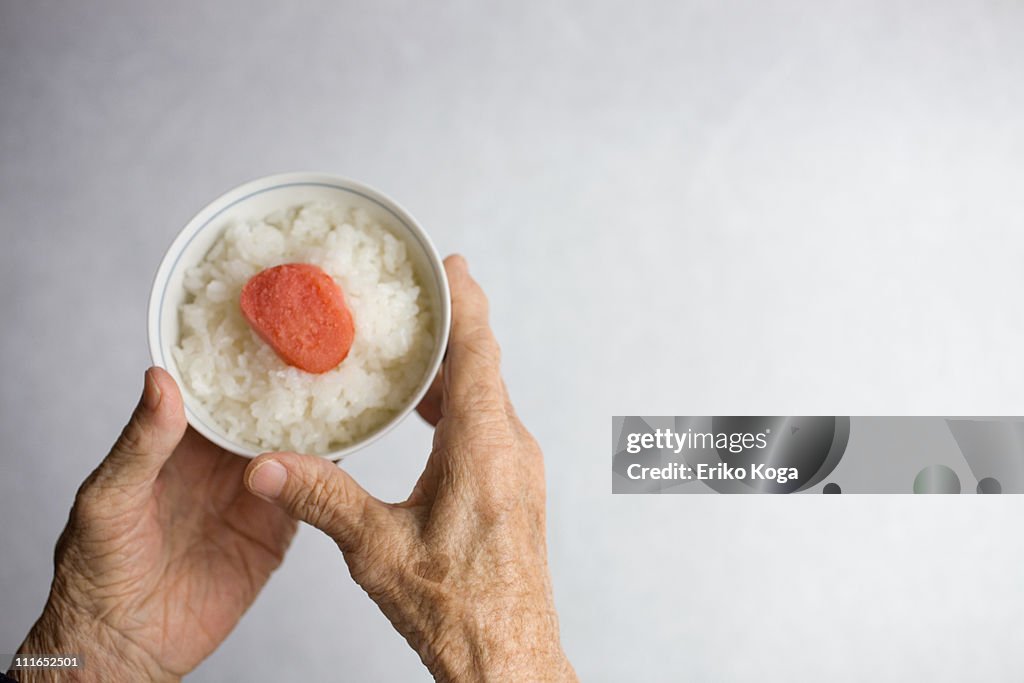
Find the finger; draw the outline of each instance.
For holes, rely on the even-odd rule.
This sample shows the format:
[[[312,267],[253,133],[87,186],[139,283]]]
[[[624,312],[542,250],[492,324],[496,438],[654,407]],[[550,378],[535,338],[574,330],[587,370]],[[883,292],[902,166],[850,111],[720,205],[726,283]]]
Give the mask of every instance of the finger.
[[[356,546],[366,524],[368,512],[375,507],[384,507],[383,503],[371,496],[346,472],[330,461],[319,457],[292,453],[273,453],[260,456],[249,464],[244,475],[245,484],[249,491],[279,506],[295,518],[306,522],[332,537],[344,551]]]
[[[504,412],[505,393],[500,372],[500,349],[489,324],[489,306],[487,298],[479,284],[470,276],[467,263],[462,256],[454,255],[446,258],[445,263],[452,294],[452,324],[448,350],[444,368],[444,395],[442,408],[443,414],[464,415],[473,414],[485,419]]]
[[[417,411],[423,419],[435,427],[443,415],[442,409],[443,389],[443,373],[439,371],[435,377],[424,397],[417,407]]]
[[[112,449],[97,470],[96,479],[98,483],[123,487],[141,486],[152,483],[183,437],[187,426],[181,394],[174,380],[167,371],[153,366],[146,371],[142,396],[132,416]]]

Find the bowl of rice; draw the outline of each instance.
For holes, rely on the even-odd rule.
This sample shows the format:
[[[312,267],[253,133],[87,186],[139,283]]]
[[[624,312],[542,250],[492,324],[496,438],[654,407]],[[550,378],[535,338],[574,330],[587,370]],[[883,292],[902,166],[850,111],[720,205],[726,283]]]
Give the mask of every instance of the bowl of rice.
[[[149,303],[148,336],[153,363],[167,369],[181,388],[189,424],[208,439],[231,452],[249,456],[271,451],[296,451],[338,460],[376,440],[404,419],[422,399],[442,364],[450,326],[450,292],[441,258],[419,223],[396,202],[366,185],[324,173],[287,173],[253,180],[223,194],[193,217],[170,246],[158,269]],[[322,270],[341,289],[355,330],[347,353],[337,366],[315,374],[289,364],[250,325],[239,304],[242,289],[256,275],[285,264],[310,264]]]

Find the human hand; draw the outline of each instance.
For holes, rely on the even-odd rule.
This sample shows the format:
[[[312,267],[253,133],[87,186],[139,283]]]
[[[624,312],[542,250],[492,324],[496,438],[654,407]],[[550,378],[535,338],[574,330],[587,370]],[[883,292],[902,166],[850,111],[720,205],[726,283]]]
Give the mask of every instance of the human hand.
[[[162,369],[152,368],[146,372],[143,397],[113,450],[80,487],[67,525],[56,547],[54,580],[45,609],[18,652],[25,653],[74,653],[83,656],[84,667],[76,672],[82,680],[176,680],[199,664],[231,631],[281,561],[295,531],[296,522],[283,511],[246,491],[242,480],[248,459],[224,451],[187,427],[181,395],[172,377]],[[45,680],[53,672],[19,671],[20,680]]]
[[[514,413],[499,370],[499,347],[489,327],[487,297],[469,274],[464,259],[456,256],[445,260],[452,291],[453,319],[450,343],[442,372],[419,408],[421,415],[436,426],[432,449],[421,477],[406,502],[390,505],[371,496],[343,470],[322,458],[292,453],[266,454],[251,462],[245,474],[248,488],[331,536],[342,551],[354,580],[365,590],[438,680],[509,680],[558,681],[575,680],[574,673],[561,648],[545,547],[545,490],[541,449]]]

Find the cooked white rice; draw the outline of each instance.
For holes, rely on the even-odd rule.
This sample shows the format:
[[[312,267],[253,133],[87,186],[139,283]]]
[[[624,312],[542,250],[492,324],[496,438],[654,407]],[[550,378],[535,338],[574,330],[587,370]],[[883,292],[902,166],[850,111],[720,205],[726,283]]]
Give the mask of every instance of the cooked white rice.
[[[187,296],[181,308],[181,339],[173,354],[185,384],[230,438],[261,450],[290,450],[319,454],[351,444],[382,426],[409,400],[425,374],[432,350],[431,314],[404,244],[362,210],[320,202],[280,211],[261,220],[230,224],[198,265],[187,270],[184,280]],[[320,267],[340,284],[355,324],[354,342],[347,357],[339,366],[323,374],[311,374],[287,365],[254,333],[241,313],[239,299],[242,286],[260,270],[286,263],[310,263]]]

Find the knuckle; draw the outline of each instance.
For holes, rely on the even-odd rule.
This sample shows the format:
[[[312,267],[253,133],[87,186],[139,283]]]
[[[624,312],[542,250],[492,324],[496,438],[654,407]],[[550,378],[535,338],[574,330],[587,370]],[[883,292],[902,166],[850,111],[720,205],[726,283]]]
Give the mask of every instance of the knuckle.
[[[504,413],[495,408],[483,408],[479,405],[474,405],[460,412],[453,413],[452,433],[448,435],[444,446],[455,455],[458,460],[465,462],[480,462],[487,466],[484,472],[496,473],[501,464],[510,458],[505,457],[515,449],[515,437]]]
[[[500,362],[501,354],[501,350],[499,345],[490,328],[485,324],[478,324],[466,331],[463,337],[463,341],[466,349],[473,354],[481,357],[486,360],[497,363]]]
[[[489,299],[482,288],[477,282],[473,281],[472,288],[476,299],[475,304],[477,314],[485,319],[490,316],[491,305]]]
[[[115,450],[125,455],[133,456],[144,454],[146,445],[148,438],[148,433],[147,429],[138,418],[133,416],[122,431],[116,445]]]
[[[101,500],[96,488],[87,480],[76,494],[71,512],[71,519],[73,523],[79,523],[93,519],[97,516],[101,505]]]
[[[341,473],[327,471],[318,470],[310,474],[311,484],[299,493],[295,505],[298,515],[308,523],[324,531],[340,542],[343,529],[341,523],[343,513],[358,502],[353,494],[341,479]]]
[[[467,273],[465,278],[458,283],[460,285],[459,290],[462,295],[460,303],[464,304],[464,313],[476,316],[486,316],[489,312],[490,304],[487,296],[481,285]]]
[[[485,528],[493,528],[519,524],[521,520],[529,517],[533,508],[538,504],[543,506],[544,492],[544,477],[542,468],[535,465],[531,458],[523,459],[524,448],[505,437],[491,441],[485,445],[479,442],[465,445],[462,450],[467,452],[462,457],[475,463],[468,475],[470,484],[467,488],[469,509],[476,520]]]
[[[299,501],[299,507],[303,512],[307,521],[315,526],[322,528],[331,524],[334,516],[334,506],[340,502],[336,500],[336,487],[326,478],[322,476],[317,476],[310,487],[303,492]]]
[[[458,400],[457,405],[453,407],[454,411],[466,415],[478,414],[482,415],[505,414],[505,406],[503,397],[495,391],[495,383],[487,377],[477,377],[468,382],[456,396]]]
[[[516,418],[515,425],[520,443],[520,447],[529,460],[535,460],[542,457],[542,449],[539,442],[533,434]]]
[[[77,530],[90,533],[102,529],[120,528],[124,524],[130,522],[130,518],[125,517],[125,511],[133,508],[133,490],[113,482],[98,479],[95,481],[87,480],[76,494],[69,516],[69,524]]]

